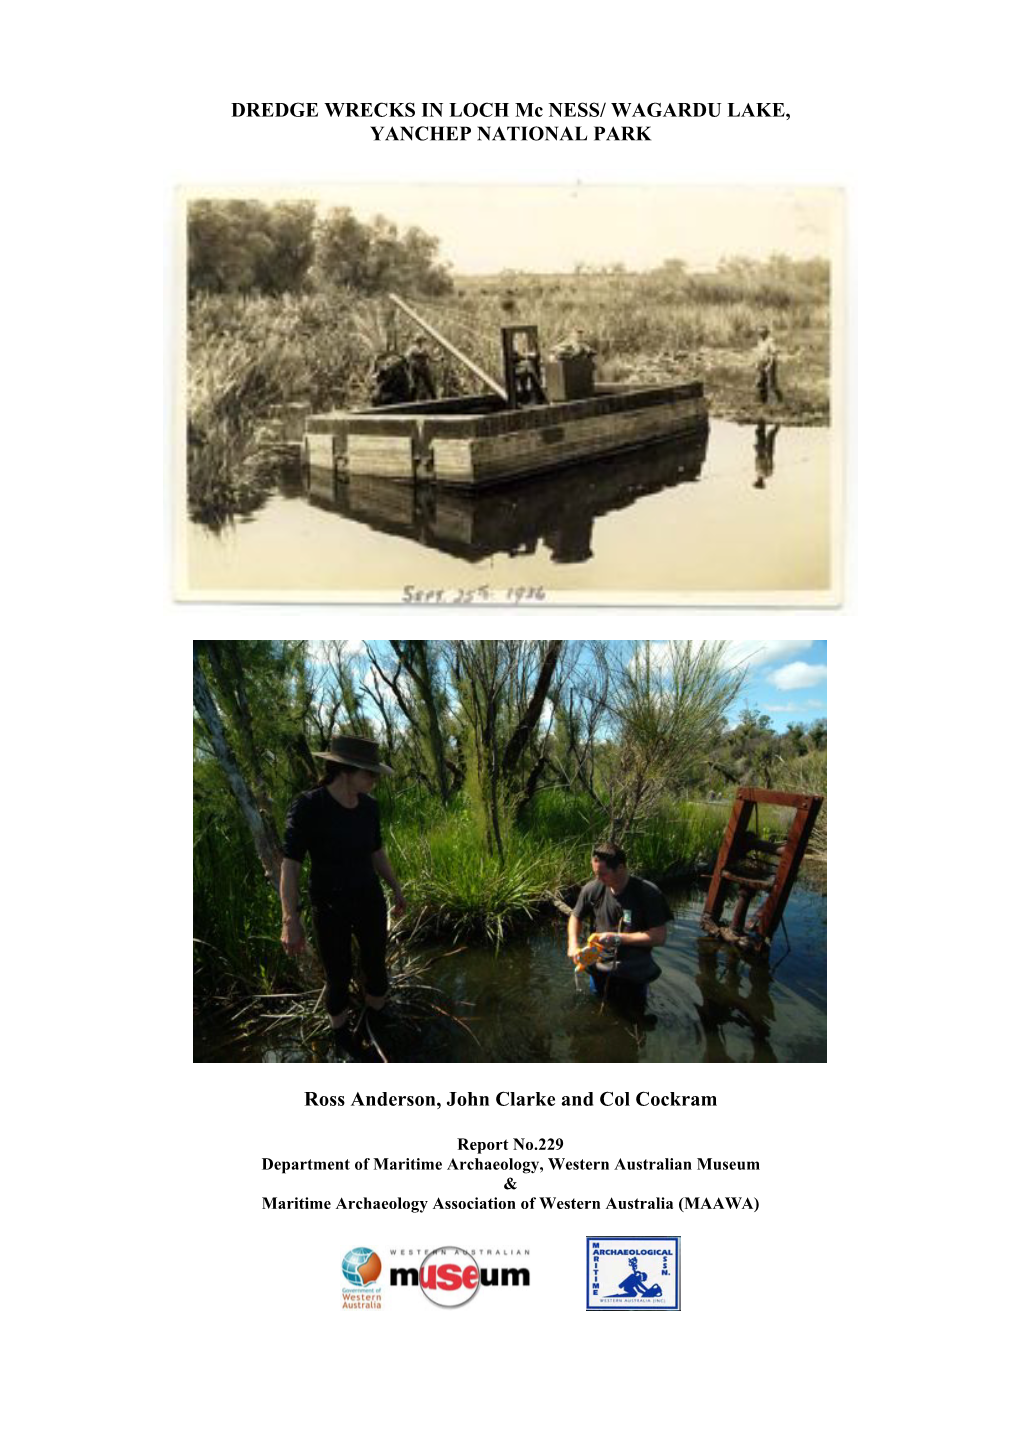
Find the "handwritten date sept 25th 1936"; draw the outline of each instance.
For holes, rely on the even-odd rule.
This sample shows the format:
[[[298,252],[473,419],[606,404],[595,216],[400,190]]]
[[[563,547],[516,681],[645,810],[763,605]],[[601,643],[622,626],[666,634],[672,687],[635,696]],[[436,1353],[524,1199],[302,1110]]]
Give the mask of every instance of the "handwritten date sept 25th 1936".
[[[505,588],[493,588],[483,584],[472,588],[451,588],[427,589],[406,585],[401,593],[401,603],[406,604],[430,604],[465,605],[475,603],[491,603],[516,605],[529,602],[544,602],[547,597],[543,586],[517,586]]]

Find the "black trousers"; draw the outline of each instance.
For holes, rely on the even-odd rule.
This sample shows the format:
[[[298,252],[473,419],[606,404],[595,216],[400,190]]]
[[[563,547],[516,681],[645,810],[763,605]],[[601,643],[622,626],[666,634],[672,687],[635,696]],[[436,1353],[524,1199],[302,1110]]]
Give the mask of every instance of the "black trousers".
[[[389,988],[385,960],[387,933],[387,906],[382,887],[376,882],[350,893],[336,893],[313,900],[312,917],[320,957],[325,970],[327,983],[326,1005],[329,1012],[335,1016],[348,1005],[353,968],[352,940],[357,939],[360,967],[366,991],[373,996],[383,996]]]

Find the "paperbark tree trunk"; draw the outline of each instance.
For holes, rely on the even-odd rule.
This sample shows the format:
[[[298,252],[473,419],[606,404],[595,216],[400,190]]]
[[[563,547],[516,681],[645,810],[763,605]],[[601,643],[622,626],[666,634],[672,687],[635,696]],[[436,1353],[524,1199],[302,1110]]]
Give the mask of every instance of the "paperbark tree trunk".
[[[391,640],[390,644],[401,663],[412,679],[426,714],[429,747],[441,799],[445,805],[449,801],[450,787],[445,756],[445,746],[439,719],[438,707],[427,652],[427,643],[423,641],[402,641]]]
[[[255,797],[245,778],[225,732],[211,689],[201,667],[198,648],[193,649],[193,684],[194,706],[202,721],[217,761],[239,806],[253,839],[257,854],[270,885],[278,892],[282,860],[282,850],[273,826],[261,813]]]
[[[523,715],[508,742],[503,756],[503,771],[505,775],[514,776],[529,741],[540,721],[559,660],[563,644],[563,640],[553,640],[548,642],[534,690]]]

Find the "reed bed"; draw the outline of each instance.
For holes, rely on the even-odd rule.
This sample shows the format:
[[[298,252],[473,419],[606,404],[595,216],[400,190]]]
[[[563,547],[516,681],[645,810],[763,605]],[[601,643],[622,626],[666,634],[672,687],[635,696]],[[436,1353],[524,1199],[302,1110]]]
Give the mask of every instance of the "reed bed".
[[[388,846],[401,876],[415,926],[455,940],[481,939],[498,946],[507,935],[530,922],[550,900],[589,878],[591,848],[604,826],[604,818],[588,800],[557,791],[542,792],[507,831],[503,859],[487,848],[482,829],[468,806],[456,808],[429,831],[397,822],[390,828]],[[715,856],[725,826],[727,809],[691,802],[672,803],[648,819],[627,844],[630,869],[658,881],[692,875]]]
[[[191,517],[213,527],[258,505],[283,461],[296,459],[292,451],[281,450],[279,436],[267,419],[273,405],[304,400],[317,410],[368,400],[368,360],[380,347],[375,311],[347,294],[330,295],[264,297],[199,295],[189,305],[187,398],[188,418],[188,501]]]
[[[797,757],[784,760],[778,769],[775,780],[777,786],[784,790],[820,795],[827,798],[827,749],[819,749]],[[827,849],[827,800],[823,804],[816,819],[808,849],[808,854],[824,859]]]
[[[298,964],[285,953],[280,943],[281,919],[279,901],[267,883],[242,824],[229,816],[206,817],[193,842],[193,905],[194,983],[196,999],[219,1002],[240,994],[290,992],[305,985]]]
[[[373,1024],[373,1013],[362,1003],[357,1005],[351,1028],[363,1050],[365,1060],[386,1063],[403,1059],[425,1027],[458,1028],[474,1039],[469,1018],[460,1013],[474,1004],[463,1000],[455,1002],[428,980],[431,962],[416,954],[405,937],[391,939],[387,960],[390,987],[385,1030]],[[233,1037],[240,1040],[257,1037],[269,1042],[275,1032],[283,1032],[308,1055],[329,1050],[330,1021],[323,1005],[322,987],[269,995],[259,992],[236,1001],[226,1012]]]

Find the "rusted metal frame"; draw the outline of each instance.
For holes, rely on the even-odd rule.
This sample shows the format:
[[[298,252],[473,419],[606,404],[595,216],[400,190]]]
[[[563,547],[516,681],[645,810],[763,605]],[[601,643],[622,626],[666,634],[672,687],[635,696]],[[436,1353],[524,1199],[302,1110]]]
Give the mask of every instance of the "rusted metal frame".
[[[746,797],[741,789],[737,796],[716,862],[714,872],[705,903],[703,916],[717,925],[720,923],[724,901],[725,883],[723,872],[729,869],[731,856],[736,846],[742,839],[749,825],[754,805],[753,800]]]
[[[774,883],[752,923],[752,930],[757,933],[763,943],[768,943],[778,927],[809,842],[814,824],[824,799],[819,796],[798,796],[794,798],[796,806],[796,815],[787,837],[787,844],[780,859]],[[772,803],[774,805],[791,805],[787,802]]]
[[[739,800],[748,800],[759,804],[798,809],[809,799],[805,794],[788,793],[756,788],[739,788],[736,795]]]
[[[743,935],[747,911],[754,892],[751,886],[743,883],[739,885],[738,894],[729,925],[732,932],[739,936]],[[732,874],[724,874],[728,880],[732,880]]]

